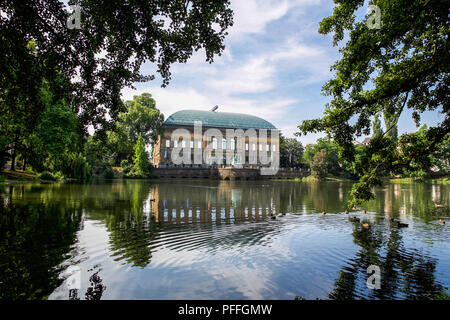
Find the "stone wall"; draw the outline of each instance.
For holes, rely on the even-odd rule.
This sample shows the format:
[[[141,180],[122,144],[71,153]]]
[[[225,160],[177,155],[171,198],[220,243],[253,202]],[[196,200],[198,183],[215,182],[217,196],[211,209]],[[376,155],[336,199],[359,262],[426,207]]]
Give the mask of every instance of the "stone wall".
[[[233,180],[245,180],[268,179],[291,179],[300,178],[308,176],[310,172],[306,170],[290,170],[280,169],[276,175],[266,176],[262,176],[259,169],[239,168],[154,168],[154,173],[161,178],[197,178],[210,179]]]

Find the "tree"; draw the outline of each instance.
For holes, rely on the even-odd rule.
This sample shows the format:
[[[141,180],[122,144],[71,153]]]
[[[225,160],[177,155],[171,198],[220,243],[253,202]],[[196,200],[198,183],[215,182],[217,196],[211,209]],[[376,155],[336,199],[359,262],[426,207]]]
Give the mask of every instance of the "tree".
[[[41,155],[40,160],[44,161],[44,167],[48,170],[53,170],[58,171],[62,170],[65,163],[70,153],[78,151],[79,139],[77,132],[78,118],[71,108],[63,101],[54,101],[49,91],[43,91],[46,108],[39,118],[37,126],[33,133],[30,143],[35,150],[35,153]]]
[[[378,115],[375,115],[372,128],[372,136],[373,138],[382,136],[383,135],[383,131],[381,126],[381,122]]]
[[[67,96],[75,107],[75,111],[84,125],[93,124],[97,127],[108,128],[107,114],[114,120],[124,109],[120,94],[122,88],[132,86],[135,82],[152,80],[155,76],[140,73],[140,67],[144,62],[149,61],[156,64],[157,70],[163,80],[163,85],[167,85],[171,78],[170,67],[174,62],[185,63],[194,52],[204,48],[207,62],[213,62],[215,55],[220,55],[224,48],[223,44],[227,29],[233,22],[229,0],[202,1],[109,1],[101,0],[69,1],[70,6],[76,2],[80,9],[80,29],[67,27],[67,21],[70,13],[66,11],[66,1],[50,0],[29,0],[25,1],[1,1],[0,8],[2,15],[2,22],[0,26],[0,101],[12,112],[25,111],[32,114],[42,110],[42,106],[35,102],[40,87],[42,76],[51,81],[51,86],[58,94]],[[58,83],[54,81],[61,72],[66,79],[70,79],[70,83]],[[27,48],[30,40],[34,42],[34,51]],[[17,110],[17,104],[24,105]]]
[[[303,145],[297,139],[293,138],[287,138],[281,135],[280,136],[280,158],[281,166],[290,168],[295,167],[301,164],[304,150]]]
[[[307,145],[304,154],[304,161],[311,166],[311,165],[314,160],[314,156],[318,153],[324,148],[327,152],[327,172],[336,175],[340,175],[353,176],[352,174],[351,165],[343,159],[339,157],[338,147],[336,143],[332,140],[328,138],[319,138],[315,144],[311,144]]]
[[[139,136],[141,136],[145,144],[151,144],[155,143],[161,133],[164,120],[164,117],[156,107],[156,102],[149,93],[144,93],[139,96],[134,96],[132,101],[128,101],[124,104],[127,106],[127,111],[119,115],[119,126],[127,136],[132,143],[135,144]]]
[[[145,149],[145,145],[143,137],[140,134],[135,145],[134,150],[135,153],[133,158],[134,164],[134,175],[136,175],[142,177],[147,177],[150,175],[151,167],[149,160],[149,156],[146,150]]]
[[[323,148],[321,151],[315,154],[313,160],[311,164],[311,175],[321,180],[325,179],[328,173],[327,166],[328,166],[327,161],[327,151]]]
[[[436,152],[431,155],[431,159],[432,163],[433,166],[438,169],[439,173],[442,174],[446,175],[450,174],[450,135],[447,135],[447,136],[444,140],[440,145]]]
[[[382,22],[379,29],[372,29],[363,21],[356,21],[356,11],[365,4],[363,0],[337,0],[332,16],[321,20],[319,32],[323,34],[334,32],[333,44],[337,45],[344,37],[345,31],[349,31],[348,41],[340,50],[343,57],[333,65],[334,77],[323,86],[323,93],[332,97],[322,118],[304,121],[299,127],[301,133],[318,132],[325,132],[333,138],[338,146],[340,155],[353,164],[361,180],[353,186],[350,207],[373,197],[371,187],[381,183],[380,176],[383,172],[400,173],[404,171],[430,169],[429,155],[434,153],[450,131],[449,102],[450,62],[448,12],[448,2],[437,0],[422,0],[418,1],[400,0],[379,0],[371,2],[380,8]],[[406,107],[411,109],[416,126],[420,126],[420,114],[426,110],[436,110],[444,115],[442,122],[435,127],[430,127],[421,135],[405,133],[396,140],[387,136]],[[364,154],[356,163],[355,148],[352,142],[357,137],[370,132],[370,117],[380,113],[388,115],[392,125],[385,129],[382,136],[372,140]]]

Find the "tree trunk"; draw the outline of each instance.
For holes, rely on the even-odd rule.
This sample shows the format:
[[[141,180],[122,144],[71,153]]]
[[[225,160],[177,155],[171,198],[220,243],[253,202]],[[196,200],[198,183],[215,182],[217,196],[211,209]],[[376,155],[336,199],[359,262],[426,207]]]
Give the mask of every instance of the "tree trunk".
[[[26,159],[24,156],[23,161],[23,166],[22,171],[24,171],[25,173],[26,169]]]
[[[16,153],[16,146],[14,143],[13,147],[13,151],[11,161],[11,166],[10,170],[13,171],[15,171],[15,167]]]

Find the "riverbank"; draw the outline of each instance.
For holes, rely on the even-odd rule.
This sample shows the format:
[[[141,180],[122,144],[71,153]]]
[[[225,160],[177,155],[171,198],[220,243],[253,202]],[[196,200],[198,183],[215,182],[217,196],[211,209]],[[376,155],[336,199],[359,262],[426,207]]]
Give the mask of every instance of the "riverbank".
[[[442,184],[446,185],[450,184],[450,177],[440,177],[442,178],[433,179],[429,179],[409,178],[388,178],[384,179],[384,182],[397,183],[403,183],[408,184],[413,183],[417,183],[438,184]]]
[[[37,174],[31,172],[16,170],[17,171],[12,171],[8,169],[4,170],[0,170],[0,176],[2,176],[5,178],[1,179],[0,178],[0,182],[3,180],[18,180],[16,181],[38,180],[38,178]]]

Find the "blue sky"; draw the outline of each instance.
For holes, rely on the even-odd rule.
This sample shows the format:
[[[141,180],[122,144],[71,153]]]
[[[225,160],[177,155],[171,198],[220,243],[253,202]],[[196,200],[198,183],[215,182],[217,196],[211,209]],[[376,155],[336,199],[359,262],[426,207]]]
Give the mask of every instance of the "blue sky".
[[[333,12],[333,2],[328,0],[232,0],[232,8],[234,12],[234,25],[230,30],[225,42],[226,48],[222,56],[216,58],[213,64],[206,63],[204,52],[196,52],[187,64],[176,64],[172,66],[172,81],[166,88],[161,88],[161,79],[157,77],[154,81],[136,85],[136,91],[126,87],[122,92],[124,99],[129,100],[134,95],[149,91],[155,99],[158,107],[166,117],[179,110],[188,109],[209,110],[215,105],[219,106],[218,111],[245,113],[259,116],[273,123],[285,136],[293,137],[298,125],[304,120],[320,117],[329,98],[321,95],[321,88],[326,81],[332,77],[330,67],[339,57],[338,47],[333,47],[331,35],[319,35],[318,30],[319,22]],[[408,111],[399,119],[399,133],[417,130]],[[435,124],[444,117],[438,112],[427,112],[423,117],[423,123]],[[312,134],[298,138],[303,144],[312,143],[321,135]],[[143,66],[142,72],[154,74],[155,66],[149,63]]]

